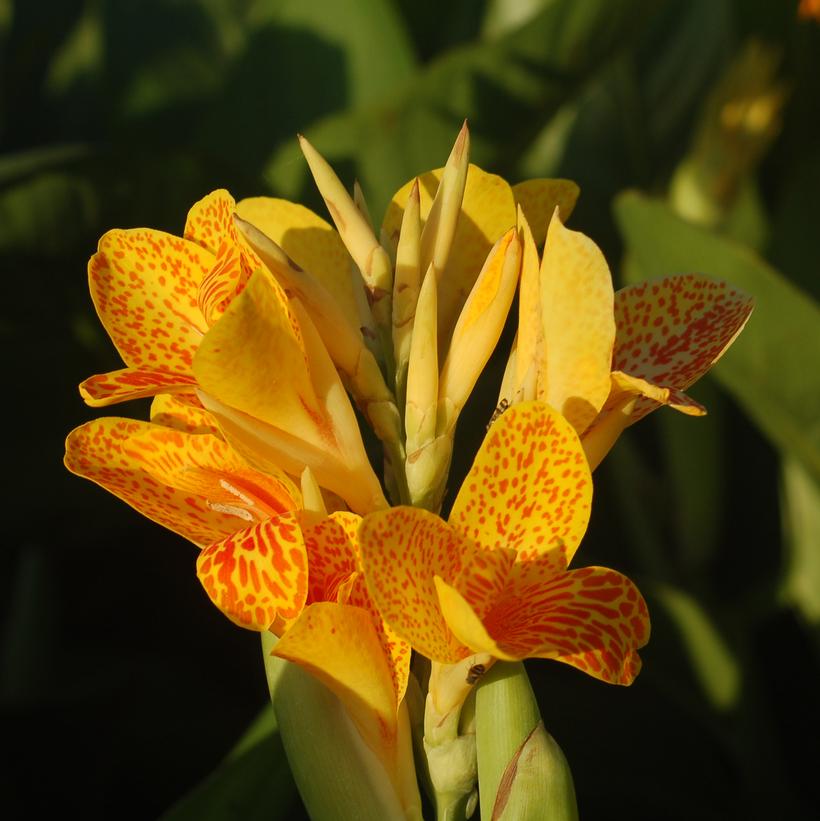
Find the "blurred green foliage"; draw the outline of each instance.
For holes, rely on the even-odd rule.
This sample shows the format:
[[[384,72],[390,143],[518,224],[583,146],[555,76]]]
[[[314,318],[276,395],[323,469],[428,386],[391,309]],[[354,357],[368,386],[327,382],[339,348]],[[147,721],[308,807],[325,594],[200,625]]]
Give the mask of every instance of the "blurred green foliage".
[[[88,374],[119,366],[88,299],[83,268],[107,228],[147,225],[179,233],[189,205],[215,187],[228,187],[236,197],[270,193],[319,206],[293,136],[303,130],[351,183],[357,176],[376,215],[406,178],[442,163],[463,118],[470,119],[474,161],[514,182],[529,176],[569,176],[583,192],[571,224],[601,244],[619,282],[695,269],[729,280],[758,297],[757,310],[735,349],[693,393],[711,409],[705,420],[683,419],[664,409],[624,436],[598,473],[596,506],[583,558],[631,573],[651,601],[653,634],[638,682],[628,690],[605,687],[555,663],[529,667],[547,726],[572,763],[582,818],[683,819],[815,818],[820,799],[815,766],[820,757],[820,349],[817,208],[820,185],[820,23],[796,19],[796,3],[754,0],[289,0],[0,0],[0,257],[7,295],[0,308],[10,452],[3,583],[0,701],[4,724],[2,786],[16,818],[56,812],[94,818],[167,818],[299,818],[299,805],[270,724],[225,760],[223,755],[267,701],[256,637],[236,630],[207,602],[193,573],[194,549],[61,470],[62,439],[70,427],[96,415],[82,405],[75,385]],[[759,84],[784,91],[769,134],[751,154],[725,139],[727,69],[745,59],[751,40],[768,48]],[[481,437],[504,357],[493,360],[464,416],[453,487]],[[120,412],[144,415],[144,403]]]

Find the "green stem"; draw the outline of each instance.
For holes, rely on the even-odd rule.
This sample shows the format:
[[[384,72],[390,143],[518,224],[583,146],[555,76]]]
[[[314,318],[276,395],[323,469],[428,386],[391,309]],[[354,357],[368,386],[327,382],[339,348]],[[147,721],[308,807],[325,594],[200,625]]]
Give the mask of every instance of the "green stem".
[[[544,727],[523,663],[496,662],[479,683],[476,693],[476,738],[481,816],[492,821],[579,821],[573,783],[568,764],[560,748]]]

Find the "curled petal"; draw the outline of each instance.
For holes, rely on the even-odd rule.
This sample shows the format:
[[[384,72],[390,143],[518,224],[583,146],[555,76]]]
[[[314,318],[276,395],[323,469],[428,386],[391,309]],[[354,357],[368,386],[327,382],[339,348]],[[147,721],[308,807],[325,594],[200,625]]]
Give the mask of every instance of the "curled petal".
[[[564,662],[606,682],[629,685],[641,669],[637,650],[648,642],[650,626],[646,604],[634,584],[623,575],[607,568],[591,567],[570,571],[556,576],[550,568],[543,569],[537,562],[516,563],[511,571],[507,595],[499,600],[483,619],[484,626],[506,658],[522,659],[529,657],[549,658]]]
[[[527,402],[512,406],[491,426],[455,501],[449,519],[450,524],[485,548],[503,547],[516,550],[520,560],[527,560],[546,553],[555,553],[554,565],[566,567],[580,542],[589,521],[592,490],[591,475],[577,434],[561,415],[543,403]]]
[[[189,393],[196,388],[196,380],[192,373],[167,371],[138,368],[125,368],[116,371],[92,376],[82,382],[79,387],[81,395],[86,403],[93,407],[102,407],[129,400],[154,396],[160,393]]]
[[[197,302],[199,285],[214,265],[214,255],[193,242],[158,231],[147,229],[117,230],[106,232],[100,240],[97,253],[89,260],[88,271],[91,294],[101,320],[126,364],[134,368],[185,372],[190,370],[194,353],[208,326]]]
[[[352,320],[358,315],[350,274],[351,258],[339,235],[326,221],[304,206],[281,199],[265,197],[243,199],[236,205],[236,213],[244,220],[252,224],[281,248],[287,256],[311,277],[316,279],[332,296],[344,315]]]
[[[301,615],[279,640],[272,654],[298,664],[313,674],[341,699],[369,747],[379,755],[388,767],[396,758],[397,718],[398,705],[390,669],[390,660],[385,656],[370,614],[361,608],[332,602],[317,602],[306,607]]]
[[[114,494],[144,515],[199,545],[207,545],[245,527],[251,522],[296,505],[299,498],[289,495],[287,480],[279,481],[251,471],[222,439],[206,434],[190,435],[145,422],[118,418],[104,418],[87,423],[76,429],[67,437],[65,463],[71,472],[89,479]],[[239,468],[245,472],[243,481],[236,473]]]
[[[731,344],[743,328],[753,309],[753,299],[723,283],[698,274],[686,274],[628,287],[616,292],[614,306],[617,332],[613,357],[613,369],[682,392],[709,370]],[[632,415],[635,422],[658,406],[655,401],[639,400]]]
[[[197,561],[197,574],[209,597],[217,607],[237,625],[258,631],[266,631],[276,619],[286,623],[297,617],[303,608],[307,591],[307,563],[304,543],[296,514],[291,513],[275,517],[236,532],[201,551]]]

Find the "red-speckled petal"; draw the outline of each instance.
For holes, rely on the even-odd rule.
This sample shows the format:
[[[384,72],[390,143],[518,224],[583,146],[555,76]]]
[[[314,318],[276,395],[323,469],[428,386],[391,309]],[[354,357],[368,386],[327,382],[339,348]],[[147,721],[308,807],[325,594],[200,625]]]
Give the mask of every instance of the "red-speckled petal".
[[[204,549],[197,560],[197,574],[211,601],[237,625],[259,631],[267,630],[276,619],[288,622],[298,617],[304,605],[307,589],[307,562],[303,538],[296,514],[288,513],[248,527]]]
[[[303,528],[305,543],[310,570],[309,584],[307,602],[328,601],[338,601],[346,604],[348,583],[360,570],[356,538],[360,517],[355,514],[346,512],[333,514]]]
[[[602,253],[594,243],[583,234],[566,229],[556,214],[550,223],[540,273],[542,318],[544,326],[544,360],[541,371],[543,394],[539,391],[539,397],[560,411],[581,435],[594,420],[609,396],[611,363],[616,328],[613,313],[613,288],[610,272]]]
[[[485,548],[512,548],[518,552],[519,559],[526,560],[551,552],[556,552],[556,566],[567,566],[584,534],[589,520],[592,491],[591,476],[581,444],[572,426],[559,414],[548,406],[538,402],[525,402],[514,406],[502,414],[491,426],[471,469],[463,483],[449,517],[449,523]]]
[[[73,473],[88,478],[120,498],[144,515],[199,545],[207,545],[247,526],[249,522],[296,505],[301,497],[286,477],[273,478],[249,469],[223,440],[207,434],[190,435],[144,422],[119,418],[102,418],[78,427],[67,437],[65,464]]]
[[[408,643],[400,639],[384,622],[367,589],[359,558],[358,533],[361,517],[353,513],[340,511],[303,529],[310,571],[307,603],[330,601],[362,608],[370,613],[385,655],[389,661],[398,703],[404,695],[409,671],[410,649]]]
[[[241,278],[240,289],[254,271],[263,265],[257,255],[246,244],[235,227],[233,216],[236,206],[234,198],[225,189],[219,189],[212,192],[192,206],[187,217],[184,233],[185,238],[194,242],[216,255],[225,242],[240,249]]]
[[[222,438],[218,425],[214,417],[202,408],[192,405],[186,395],[184,401],[177,397],[167,394],[159,394],[152,400],[150,411],[150,418],[152,423],[178,429],[184,432],[197,434],[204,433],[211,434]]]
[[[215,265],[201,282],[198,294],[198,305],[209,326],[213,325],[216,320],[222,315],[243,284],[240,247],[224,240],[217,254]]]
[[[321,602],[306,606],[300,618],[282,635],[272,654],[298,664],[314,675],[339,697],[367,743],[375,753],[387,763],[394,755],[397,727],[396,715],[398,706],[390,672],[390,662],[384,655],[370,614],[361,608],[330,602]]]
[[[742,330],[753,309],[753,299],[724,283],[696,274],[686,274],[627,287],[617,292],[615,299],[615,313],[617,332],[612,368],[682,392],[709,370]],[[634,422],[659,406],[654,402],[642,398],[636,405],[633,417]]]
[[[190,373],[182,373],[136,368],[125,368],[119,370],[90,377],[80,384],[79,389],[82,397],[87,404],[93,407],[103,407],[129,400],[153,396],[162,393],[187,393],[196,387],[195,377]]]
[[[589,567],[555,575],[551,568],[544,568],[537,561],[513,565],[508,582],[507,592],[483,618],[483,625],[507,658],[521,659],[531,657],[557,659],[606,682],[626,685],[632,682],[641,668],[637,650],[648,642],[650,627],[646,604],[634,584],[623,575],[607,568]]]
[[[425,656],[444,663],[453,663],[468,655],[467,649],[456,640],[447,626],[440,611],[433,576],[437,575],[451,583],[458,575],[464,563],[469,561],[474,548],[467,538],[451,528],[437,516],[420,509],[408,507],[396,507],[368,515],[363,519],[359,532],[361,558],[368,589],[383,618],[394,631]]]
[[[90,259],[88,269],[91,294],[101,320],[126,364],[133,368],[189,373],[194,353],[208,326],[199,308],[197,299],[200,283],[214,265],[214,255],[192,242],[162,232],[149,229],[117,230],[107,232],[100,240],[97,253]]]

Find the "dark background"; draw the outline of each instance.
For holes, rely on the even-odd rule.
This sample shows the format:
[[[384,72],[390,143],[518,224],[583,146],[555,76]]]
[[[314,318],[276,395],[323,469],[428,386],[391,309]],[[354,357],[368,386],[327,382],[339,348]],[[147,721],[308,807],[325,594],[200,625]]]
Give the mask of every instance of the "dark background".
[[[814,819],[820,799],[816,768],[820,757],[820,493],[820,347],[818,343],[820,147],[820,22],[797,17],[796,3],[761,0],[559,0],[524,3],[412,0],[186,0],[0,0],[0,325],[5,383],[5,541],[0,568],[2,762],[0,786],[12,818],[78,812],[82,818],[157,818],[215,769],[267,700],[257,636],[236,629],[209,604],[194,574],[195,548],[62,469],[63,439],[72,427],[99,414],[84,406],[75,387],[86,376],[121,365],[92,311],[84,267],[106,229],[147,225],[180,234],[189,205],[215,187],[228,187],[236,197],[273,193],[320,208],[293,135],[304,130],[350,186],[357,175],[376,216],[406,178],[442,164],[464,116],[470,119],[474,161],[514,182],[533,176],[567,176],[579,182],[583,194],[570,224],[600,243],[618,281],[693,267],[728,278],[758,295],[759,306],[735,352],[691,392],[711,409],[708,418],[693,421],[664,409],[625,435],[597,475],[596,506],[582,560],[629,572],[650,600],[654,631],[639,679],[628,689],[608,687],[550,661],[529,665],[544,719],[572,763],[583,819]],[[173,818],[298,818],[301,811],[273,738],[245,753],[243,777],[228,766],[171,814]],[[688,168],[704,184],[712,210],[692,239],[675,221],[661,251],[643,245],[666,234],[621,191],[638,188],[668,215],[682,203],[669,183]],[[721,131],[720,106],[747,89],[781,92],[769,135],[739,145]],[[497,355],[462,420],[453,487],[483,433],[504,355]],[[135,403],[112,412],[144,417],[148,404]],[[720,81],[750,53],[733,86]],[[242,795],[220,803],[208,789]],[[750,270],[731,276],[737,258]]]

